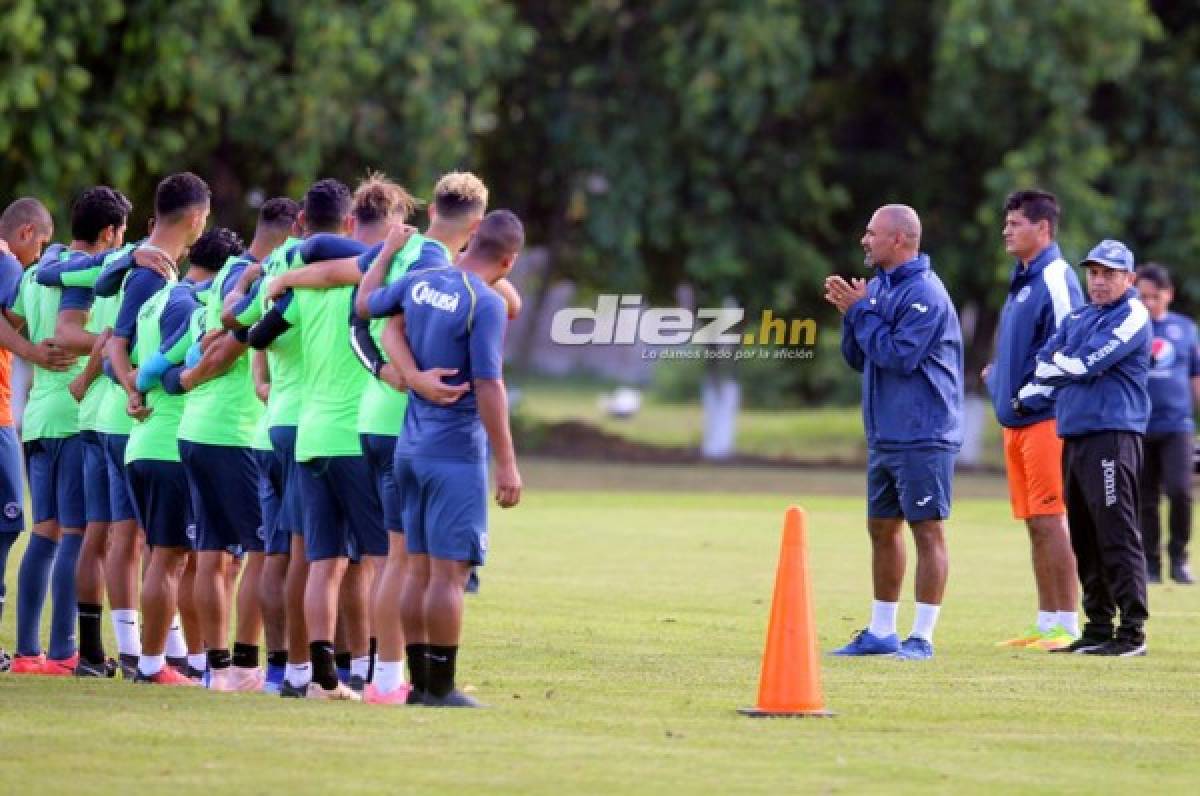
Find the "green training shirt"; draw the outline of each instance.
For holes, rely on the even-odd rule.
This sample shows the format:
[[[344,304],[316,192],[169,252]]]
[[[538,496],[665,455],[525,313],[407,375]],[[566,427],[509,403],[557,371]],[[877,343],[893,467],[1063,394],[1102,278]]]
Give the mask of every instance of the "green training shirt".
[[[57,372],[34,366],[32,381],[22,420],[22,440],[67,438],[79,432],[79,405],[68,391],[68,385],[83,369],[83,364],[78,362],[66,371]],[[25,320],[29,341],[36,344],[54,336],[63,293],[63,288],[42,286],[35,281],[37,265],[26,270],[21,279],[12,312]],[[70,252],[63,250],[60,256],[64,260],[70,257]]]
[[[203,309],[199,307],[189,285],[169,283],[162,288],[143,304],[138,313],[136,339],[131,358],[135,365],[150,361],[154,354],[161,351],[170,362],[177,365],[184,362],[188,348],[197,340],[203,321]],[[186,402],[186,395],[173,395],[166,392],[160,382],[145,393],[145,404],[153,411],[146,420],[134,423],[126,449],[125,464],[140,460],[180,462],[178,429]],[[162,324],[164,313],[173,301],[191,305],[187,331],[179,336],[167,350],[162,350],[163,336]]]
[[[301,394],[303,386],[304,350],[297,330],[290,329],[281,335],[267,348],[268,364],[271,376],[271,386],[266,409],[268,428],[297,425],[300,412]],[[261,318],[269,308],[266,298],[266,286],[277,276],[302,265],[299,255],[302,239],[290,237],[269,255],[263,266],[263,276],[257,293],[237,318],[239,324],[249,327]]]

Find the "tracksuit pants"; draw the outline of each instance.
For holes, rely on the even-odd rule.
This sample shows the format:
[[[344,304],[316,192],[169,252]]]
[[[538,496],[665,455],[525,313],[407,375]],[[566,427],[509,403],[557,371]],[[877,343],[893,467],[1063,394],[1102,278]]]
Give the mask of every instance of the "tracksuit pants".
[[[1063,453],[1064,488],[1071,540],[1083,593],[1083,606],[1087,621],[1084,630],[1085,637],[1101,640],[1111,637],[1118,610],[1120,615],[1117,637],[1136,643],[1144,641],[1144,624],[1148,616],[1145,560],[1139,528],[1139,479],[1142,468],[1142,436],[1136,433],[1110,431],[1065,438]]]
[[[1186,432],[1147,434],[1144,440],[1144,465],[1141,478],[1141,527],[1144,551],[1150,572],[1161,573],[1161,528],[1159,507],[1161,495],[1165,492],[1169,507],[1169,538],[1166,546],[1171,563],[1187,563],[1187,546],[1191,535],[1192,499],[1193,434]]]

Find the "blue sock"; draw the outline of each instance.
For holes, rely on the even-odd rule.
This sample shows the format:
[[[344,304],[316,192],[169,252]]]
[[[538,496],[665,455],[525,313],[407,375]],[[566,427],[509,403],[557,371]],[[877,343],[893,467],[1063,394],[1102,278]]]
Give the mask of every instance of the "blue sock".
[[[0,620],[2,620],[6,595],[6,570],[9,553],[18,538],[18,534],[5,532],[0,531]]]
[[[41,654],[40,627],[43,607],[47,591],[50,572],[59,544],[35,533],[31,533],[19,570],[17,602],[17,655],[35,656]]]
[[[348,684],[351,676],[351,670],[348,668],[337,667],[336,670],[339,683]]]
[[[74,655],[77,649],[76,636],[78,613],[76,590],[76,570],[83,538],[82,534],[63,533],[53,567],[51,587],[53,602],[48,658],[55,660],[64,660]]]
[[[285,665],[280,665],[268,664],[266,668],[266,673],[265,680],[270,683],[277,684],[282,683],[286,669]]]

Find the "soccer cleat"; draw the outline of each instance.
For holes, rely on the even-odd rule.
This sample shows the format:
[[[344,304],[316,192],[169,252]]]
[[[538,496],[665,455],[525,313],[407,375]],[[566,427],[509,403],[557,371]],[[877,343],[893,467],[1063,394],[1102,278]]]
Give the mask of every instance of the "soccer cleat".
[[[423,706],[431,707],[481,708],[486,706],[461,691],[455,689],[440,697],[427,692],[424,696]]]
[[[131,681],[136,680],[138,673],[138,656],[133,654],[124,653],[120,653],[118,657],[118,666],[123,679]]]
[[[256,667],[230,667],[218,669],[210,669],[207,687],[211,690],[221,692],[258,692],[263,686],[263,676],[261,670]]]
[[[352,690],[361,695],[363,694],[366,686],[365,679],[361,676],[356,674],[352,674],[347,684]]]
[[[405,683],[388,692],[381,692],[372,684],[367,684],[362,700],[368,704],[389,705],[407,705],[412,685]]]
[[[1144,640],[1137,642],[1126,639],[1115,638],[1098,645],[1081,650],[1081,654],[1110,657],[1138,657],[1146,655],[1147,647]]]
[[[10,669],[10,674],[41,674],[45,661],[44,653],[33,656],[22,655],[18,654],[12,658]]]
[[[283,698],[305,698],[307,695],[307,684],[303,686],[294,686],[284,678],[280,686],[279,695]]]
[[[8,672],[11,666],[12,660],[11,656],[2,648],[0,648],[0,673]]]
[[[172,666],[164,665],[159,671],[152,675],[145,675],[139,669],[133,681],[139,683],[173,686],[181,686],[198,687],[199,684],[182,674]]]
[[[882,638],[874,635],[866,628],[857,633],[850,643],[829,653],[834,656],[852,656],[891,655],[896,653],[901,647],[896,633]]]
[[[896,658],[904,660],[928,660],[934,658],[934,652],[932,643],[926,639],[914,636],[910,636],[902,642],[899,649],[895,654]]]
[[[995,643],[997,647],[1008,647],[1017,648],[1034,647],[1041,641],[1048,637],[1049,631],[1040,631],[1036,625],[1030,625],[1022,634],[1016,637]]]
[[[70,657],[71,658],[58,660],[52,659],[47,659],[42,667],[41,674],[48,676],[72,676],[80,660],[78,652]]]
[[[338,682],[334,689],[326,689],[314,680],[307,686],[306,698],[310,699],[336,701],[362,701],[361,696],[344,683]]]
[[[179,657],[166,656],[166,664],[173,667],[182,674],[187,675],[189,667],[187,656]]]
[[[201,685],[206,685],[207,668],[203,669],[199,669],[188,664],[184,674],[190,679]]]
[[[1179,562],[1177,563],[1172,563],[1170,569],[1170,576],[1172,580],[1181,585],[1191,585],[1195,582],[1190,570],[1189,565],[1185,562]]]
[[[1027,648],[1048,651],[1056,650],[1070,645],[1077,639],[1060,625],[1056,625],[1039,640],[1027,646]]]
[[[78,662],[74,670],[75,677],[92,678],[114,678],[118,669],[117,662],[111,658],[106,658],[102,663],[92,663],[81,658]]]
[[[406,704],[412,706],[418,706],[425,705],[428,692],[413,688],[409,685],[410,690],[407,696]]]
[[[1051,653],[1074,654],[1084,654],[1089,650],[1096,648],[1105,644],[1112,639],[1089,637],[1085,635],[1066,646],[1050,650]]]

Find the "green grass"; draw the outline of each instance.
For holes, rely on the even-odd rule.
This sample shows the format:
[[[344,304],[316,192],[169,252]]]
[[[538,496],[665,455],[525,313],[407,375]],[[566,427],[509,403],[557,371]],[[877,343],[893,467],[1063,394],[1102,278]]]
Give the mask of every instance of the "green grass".
[[[523,388],[518,409],[522,417],[535,423],[553,423],[572,420],[585,422],[605,431],[625,438],[659,446],[697,448],[702,444],[703,412],[699,404],[673,404],[659,402],[651,393],[645,393],[642,409],[631,419],[612,418],[600,408],[598,397],[611,390],[599,385],[535,380]],[[817,462],[865,460],[866,451],[860,407],[822,407],[786,410],[742,409],[737,420],[737,451],[744,454]],[[999,427],[989,415],[985,436],[985,463],[1002,466]]]
[[[793,500],[810,512],[810,555],[820,646],[832,649],[863,624],[870,594],[860,475],[824,478],[818,495],[800,471],[789,494],[553,490],[553,468],[532,463],[527,501],[513,512],[494,512],[491,556],[480,595],[470,598],[460,675],[492,709],[470,713],[309,703],[260,696],[222,695],[104,682],[0,677],[0,719],[6,727],[0,763],[0,792],[21,793],[86,790],[190,793],[427,792],[589,793],[865,792],[1193,792],[1200,767],[1196,751],[1199,590],[1156,586],[1151,593],[1150,655],[1144,659],[1108,660],[999,650],[991,643],[1024,627],[1034,610],[1027,541],[1001,497],[963,498],[950,525],[952,570],[934,661],[919,665],[890,660],[823,659],[824,691],[835,720],[749,720],[733,711],[753,702],[784,507]],[[13,619],[10,609],[0,642],[12,649]],[[912,619],[908,598],[900,612],[903,630]],[[9,571],[10,595],[19,559],[16,550]],[[630,478],[643,482],[643,471],[630,467]]]

